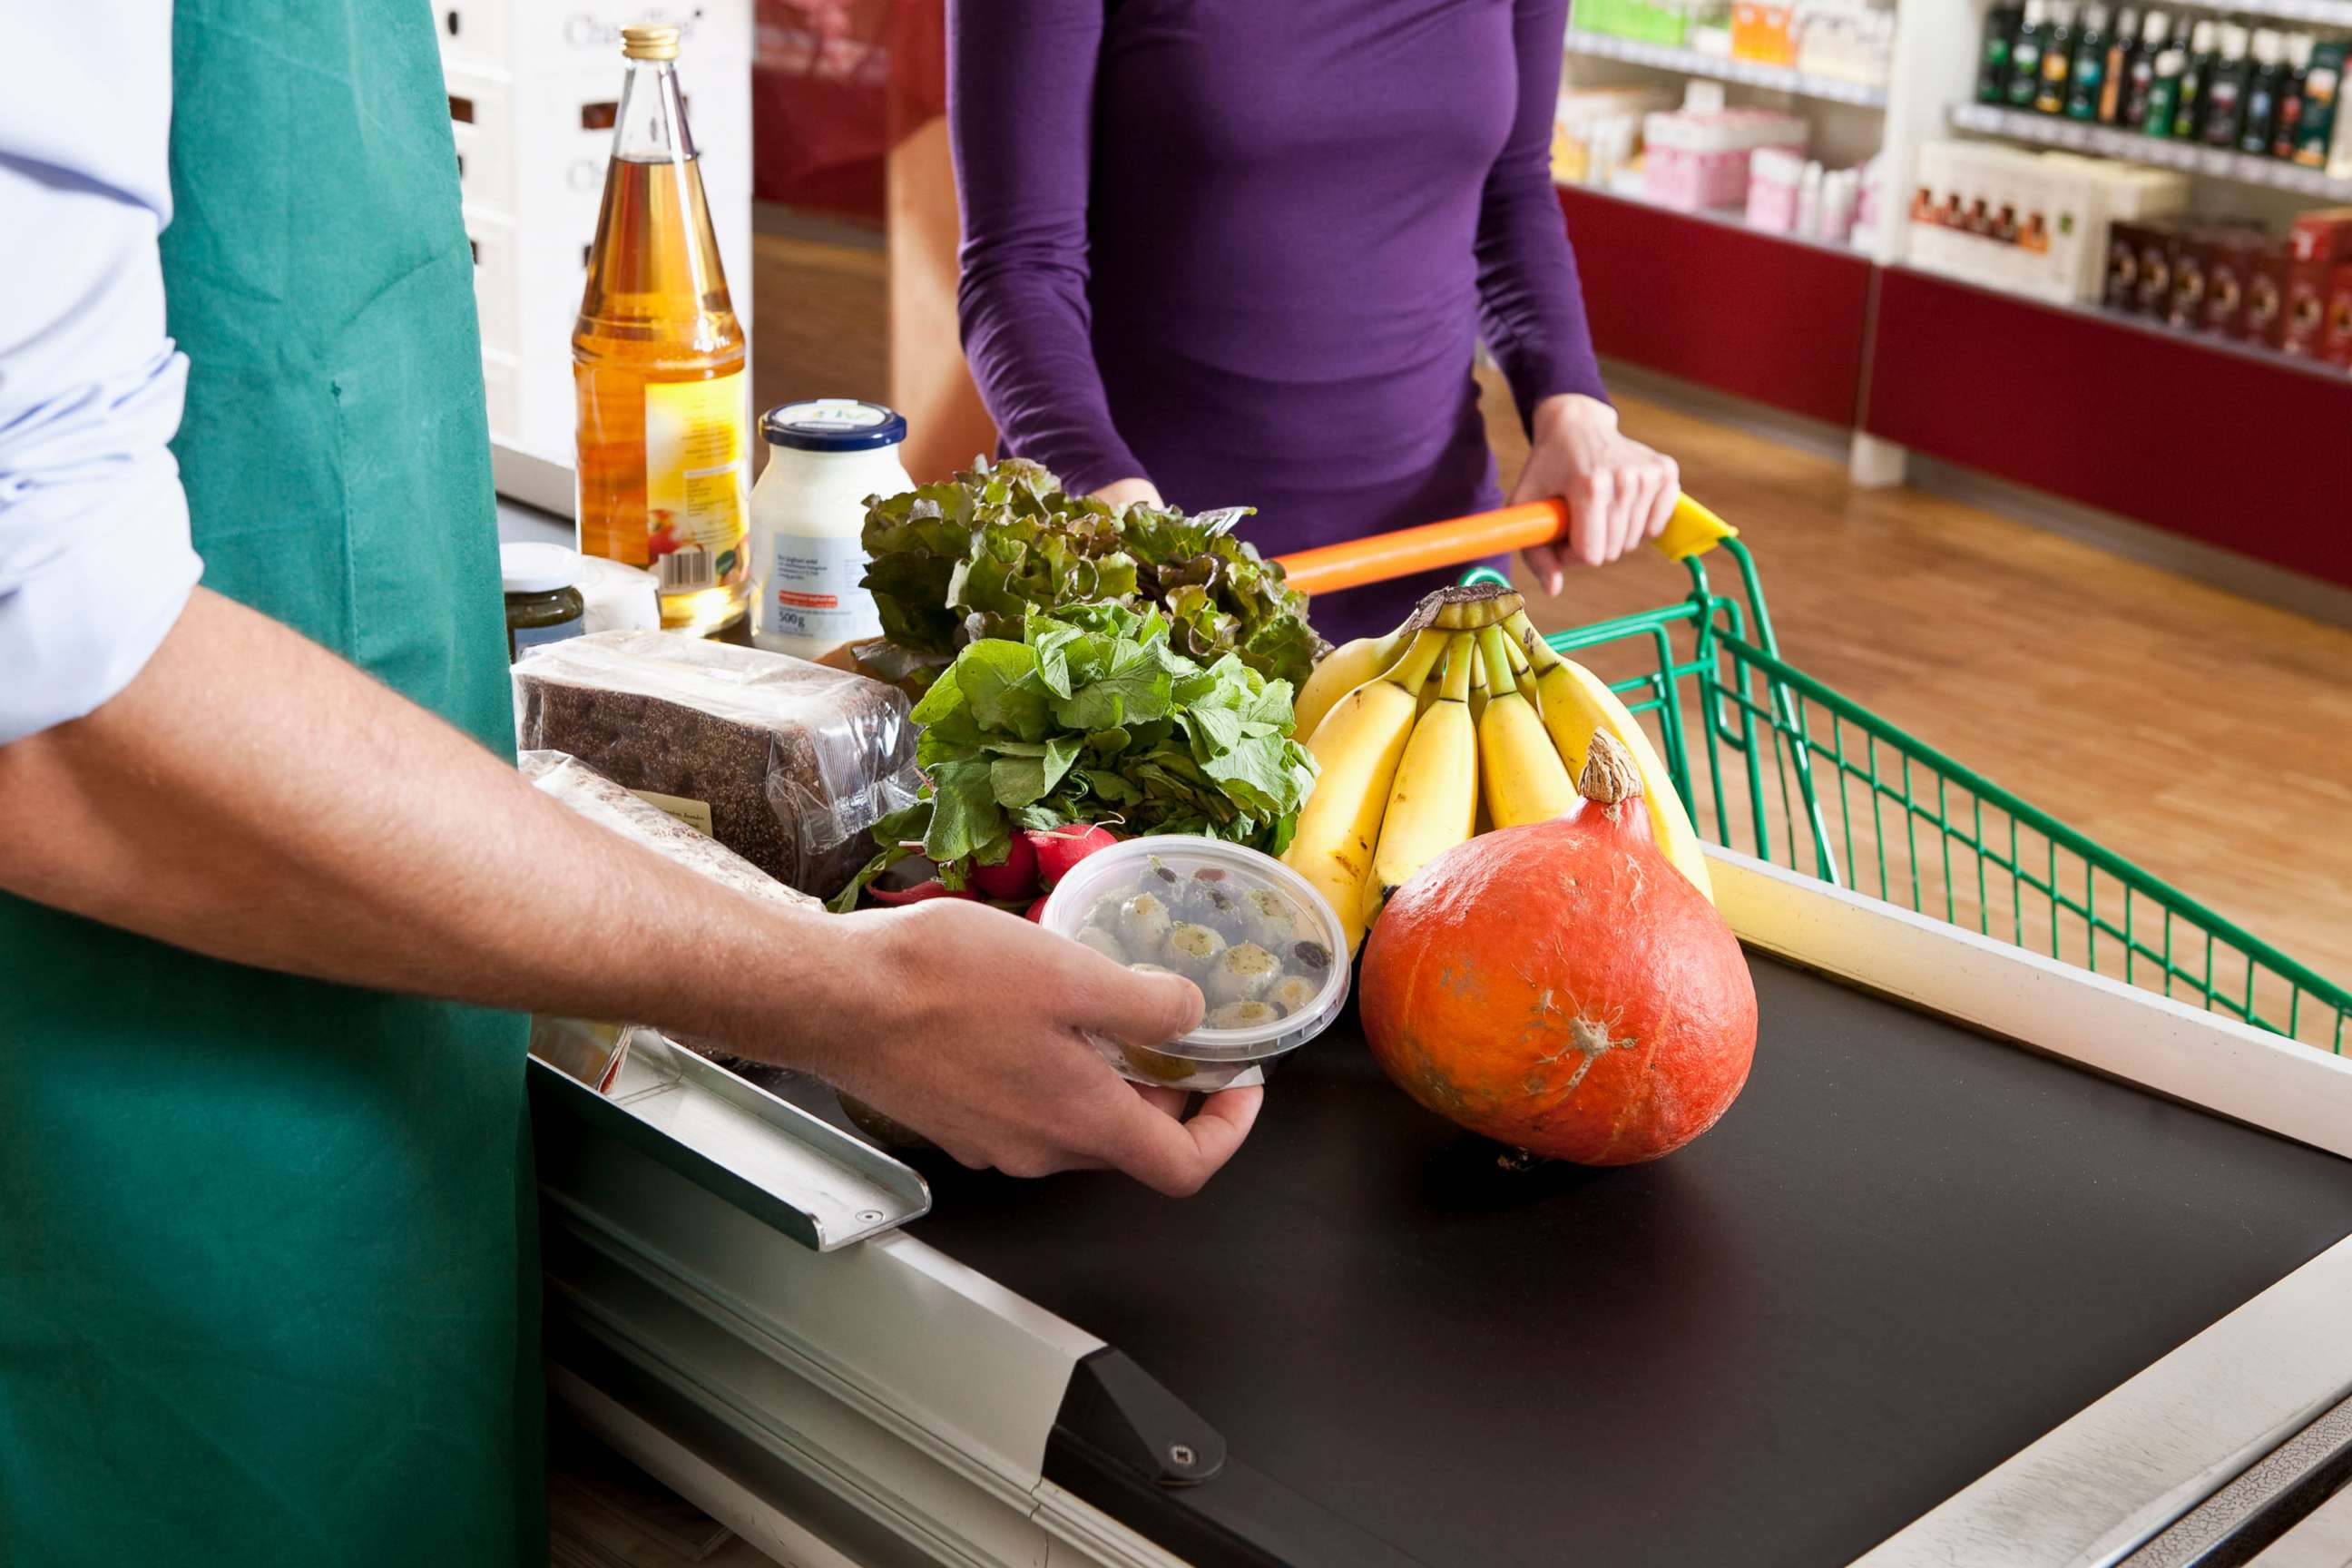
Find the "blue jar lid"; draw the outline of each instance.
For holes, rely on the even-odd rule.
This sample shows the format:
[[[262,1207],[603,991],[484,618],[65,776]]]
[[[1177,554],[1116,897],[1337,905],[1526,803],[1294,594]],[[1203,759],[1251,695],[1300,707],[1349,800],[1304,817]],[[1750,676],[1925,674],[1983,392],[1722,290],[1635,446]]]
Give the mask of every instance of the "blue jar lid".
[[[907,437],[905,416],[879,404],[849,399],[819,399],[780,405],[764,412],[761,421],[761,434],[772,446],[815,452],[849,452],[873,449],[899,444]]]

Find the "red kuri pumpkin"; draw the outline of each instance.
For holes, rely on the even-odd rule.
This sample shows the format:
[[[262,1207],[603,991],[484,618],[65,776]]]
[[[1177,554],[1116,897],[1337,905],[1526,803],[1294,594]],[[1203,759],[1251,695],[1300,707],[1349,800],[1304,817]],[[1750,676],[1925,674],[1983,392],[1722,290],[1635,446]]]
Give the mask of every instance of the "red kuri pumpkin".
[[[1680,1148],[1717,1123],[1747,1082],[1758,1019],[1752,982],[1736,940],[1717,910],[1656,849],[1632,758],[1605,732],[1595,737],[1576,807],[1558,819],[1480,835],[1435,858],[1391,899],[1364,949],[1360,1005],[1367,1037],[1384,1070],[1419,1103],[1486,1137],[1548,1157],[1601,1166],[1647,1162]]]

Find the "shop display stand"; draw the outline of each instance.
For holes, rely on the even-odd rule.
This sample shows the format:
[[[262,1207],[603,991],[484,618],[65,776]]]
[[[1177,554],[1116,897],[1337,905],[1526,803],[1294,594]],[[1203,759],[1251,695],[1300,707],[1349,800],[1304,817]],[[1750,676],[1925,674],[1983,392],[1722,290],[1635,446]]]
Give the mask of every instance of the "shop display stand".
[[[1571,13],[1565,79],[1577,85],[1697,76],[1728,82],[1733,100],[1806,112],[1835,134],[1834,163],[1854,163],[1872,127],[1886,178],[1874,224],[1853,237],[1853,278],[1820,241],[1748,228],[1733,213],[1685,214],[1584,186],[1561,189],[1602,353],[1847,429],[1851,473],[1864,486],[1902,483],[1910,449],[2338,584],[2352,584],[2352,562],[2322,533],[2340,521],[2343,478],[2315,455],[2341,446],[2326,433],[2352,427],[2352,377],[2328,365],[2080,304],[2056,305],[1987,289],[1912,267],[1908,194],[1920,146],[1960,135],[2102,156],[2191,174],[2191,216],[2271,215],[2352,201],[2352,181],[2278,162],[1975,102],[1987,0],[1900,0],[1891,69],[1884,90],[1811,92],[1822,78],[1580,30]],[[2179,14],[2250,18],[2352,34],[2352,0],[2260,0],[2252,5],[2168,0]]]
[[[1809,74],[1791,68],[1706,54],[1697,51],[1571,27],[1566,41],[1569,53],[1612,59],[1749,86],[1788,92],[1797,96],[1877,108],[1885,107],[1887,93],[1884,85]]]

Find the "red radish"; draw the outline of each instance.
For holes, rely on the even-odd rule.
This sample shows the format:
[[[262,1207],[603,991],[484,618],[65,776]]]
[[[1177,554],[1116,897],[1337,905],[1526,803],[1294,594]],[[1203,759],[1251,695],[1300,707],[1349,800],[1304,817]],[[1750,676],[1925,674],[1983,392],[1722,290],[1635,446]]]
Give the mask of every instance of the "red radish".
[[[1033,898],[1038,890],[1039,855],[1027,832],[1015,832],[1011,836],[1007,856],[997,865],[971,864],[969,874],[970,883],[982,898],[998,900],[1016,900]]]
[[[878,882],[869,884],[865,891],[877,901],[886,905],[901,906],[940,898],[977,900],[978,895],[970,889],[950,889],[936,878],[909,887],[898,888],[885,887]]]
[[[1044,912],[1051,899],[1051,894],[1039,897],[1025,911],[1025,918],[1032,922],[1042,923]]]
[[[1044,887],[1050,891],[1079,861],[1118,842],[1117,836],[1108,828],[1097,825],[1072,824],[1048,830],[1033,830],[1024,835],[1034,847],[1036,864]]]
[[[1654,1160],[1699,1137],[1727,1111],[1748,1079],[1757,1035],[1757,1004],[1750,976],[1734,934],[1712,905],[1657,849],[1632,756],[1603,731],[1595,736],[1579,788],[1583,799],[1562,816],[1478,836],[1432,859],[1387,904],[1364,949],[1360,1003],[1366,1037],[1381,1068],[1418,1102],[1475,1131],[1538,1155],[1600,1166]]]

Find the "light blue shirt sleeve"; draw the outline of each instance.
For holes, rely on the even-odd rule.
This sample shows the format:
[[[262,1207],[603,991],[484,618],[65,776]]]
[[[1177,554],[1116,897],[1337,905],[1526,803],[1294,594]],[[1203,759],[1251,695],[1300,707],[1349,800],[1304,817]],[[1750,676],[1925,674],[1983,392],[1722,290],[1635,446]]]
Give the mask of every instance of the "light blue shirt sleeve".
[[[170,6],[150,0],[87,0],[78,6],[40,8],[11,24],[19,58],[42,65],[16,71],[0,103],[0,234],[12,237],[0,247],[0,745],[91,712],[119,693],[142,668],[180,614],[201,574],[171,441],[180,421],[187,365],[167,337],[158,237],[169,216]]]

